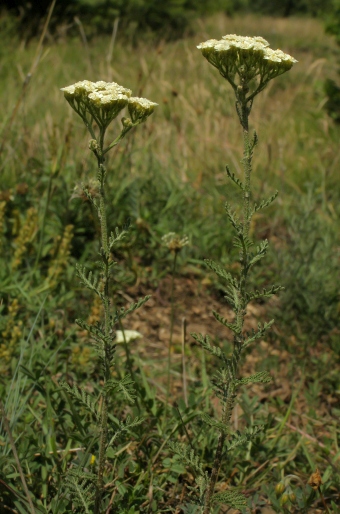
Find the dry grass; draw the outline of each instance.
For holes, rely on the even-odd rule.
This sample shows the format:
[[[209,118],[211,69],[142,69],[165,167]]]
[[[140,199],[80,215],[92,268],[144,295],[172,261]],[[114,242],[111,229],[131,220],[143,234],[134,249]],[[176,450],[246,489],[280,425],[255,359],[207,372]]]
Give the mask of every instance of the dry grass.
[[[230,89],[221,79],[217,71],[207,64],[196,49],[196,44],[209,37],[221,37],[224,33],[260,34],[269,40],[272,47],[279,47],[295,56],[299,62],[290,73],[273,82],[255,101],[251,121],[260,138],[260,146],[256,156],[256,180],[260,183],[271,181],[272,187],[283,185],[300,190],[312,174],[331,181],[336,172],[339,159],[339,148],[328,118],[322,109],[325,99],[322,92],[322,79],[335,76],[336,46],[332,39],[324,34],[322,25],[317,20],[240,17],[230,18],[219,16],[197,26],[197,35],[184,40],[166,44],[141,43],[138,49],[118,42],[114,49],[111,64],[107,61],[108,39],[102,38],[90,42],[89,57],[80,40],[55,42],[47,45],[13,128],[13,133],[7,139],[2,166],[17,180],[24,171],[28,160],[33,157],[40,159],[53,158],[54,149],[64,140],[66,127],[70,124],[77,124],[71,134],[84,134],[69,156],[72,162],[82,162],[87,138],[80,124],[62,98],[58,88],[82,79],[97,80],[114,80],[132,89],[134,93],[147,97],[159,103],[156,114],[144,130],[135,135],[134,145],[135,150],[131,165],[133,174],[139,166],[139,152],[148,153],[152,146],[153,161],[160,168],[183,182],[190,180],[199,186],[205,176],[220,182],[226,160],[236,169],[240,169],[240,139],[234,115],[234,101]],[[7,67],[1,90],[1,103],[6,106],[8,118],[20,92],[21,84],[35,51],[33,42],[28,48],[19,41],[12,55],[13,66]]]

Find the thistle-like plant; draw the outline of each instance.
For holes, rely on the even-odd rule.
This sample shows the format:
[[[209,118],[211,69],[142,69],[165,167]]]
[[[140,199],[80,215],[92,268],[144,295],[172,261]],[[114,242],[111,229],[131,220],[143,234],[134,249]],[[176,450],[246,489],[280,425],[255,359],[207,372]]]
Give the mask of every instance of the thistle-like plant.
[[[275,51],[269,48],[269,43],[261,37],[247,37],[228,35],[219,40],[208,40],[198,46],[204,56],[230,84],[236,96],[236,110],[243,132],[243,177],[237,177],[227,165],[226,171],[229,178],[242,193],[243,199],[242,213],[238,214],[228,202],[225,206],[227,217],[235,232],[234,245],[239,251],[240,273],[235,277],[212,260],[205,260],[208,267],[218,275],[226,284],[225,297],[235,315],[233,320],[228,320],[218,313],[212,312],[217,321],[229,329],[233,334],[231,355],[227,355],[223,348],[213,345],[208,335],[192,334],[194,338],[205,350],[219,359],[220,363],[212,381],[214,390],[221,403],[221,417],[219,421],[204,414],[202,421],[218,433],[217,442],[211,473],[207,472],[192,448],[188,448],[179,444],[172,444],[172,449],[195,471],[198,490],[198,503],[202,514],[211,514],[215,504],[226,504],[239,510],[246,506],[246,498],[239,492],[231,489],[215,493],[216,486],[221,465],[224,459],[230,459],[230,455],[234,448],[252,439],[263,427],[246,428],[242,433],[232,431],[231,417],[240,387],[258,382],[267,383],[271,378],[268,372],[259,372],[247,377],[240,377],[240,362],[245,349],[263,337],[274,321],[258,324],[258,330],[249,333],[244,328],[244,322],[248,304],[253,300],[271,297],[282,288],[276,284],[267,289],[251,291],[248,287],[248,278],[251,268],[267,254],[268,240],[261,241],[255,248],[249,233],[252,217],[258,211],[270,205],[278,195],[277,191],[267,199],[262,200],[259,204],[252,202],[251,191],[251,182],[253,151],[258,141],[256,133],[251,137],[249,133],[249,117],[255,96],[263,90],[270,80],[289,70],[297,60],[279,50]]]
[[[144,98],[131,97],[131,91],[115,83],[82,81],[62,89],[67,101],[83,121],[91,135],[89,146],[97,160],[97,194],[95,195],[84,185],[83,193],[93,206],[100,223],[100,240],[98,274],[89,273],[84,266],[77,266],[77,274],[84,286],[100,298],[104,314],[101,322],[91,325],[80,319],[75,320],[79,326],[88,331],[101,365],[102,371],[100,397],[94,397],[75,385],[61,384],[70,397],[84,407],[97,425],[98,454],[96,474],[72,471],[66,478],[68,489],[76,498],[75,503],[85,512],[97,514],[102,511],[102,499],[104,488],[104,471],[107,451],[121,433],[142,422],[140,418],[131,419],[127,418],[126,422],[119,422],[118,427],[109,426],[109,414],[113,395],[120,391],[127,401],[133,402],[135,397],[133,382],[128,374],[121,380],[115,380],[112,373],[116,343],[115,338],[116,328],[127,315],[141,306],[149,297],[144,298],[124,309],[117,310],[112,299],[111,280],[116,264],[112,255],[115,246],[126,234],[126,230],[109,231],[107,221],[105,199],[107,171],[105,164],[105,155],[119,143],[132,128],[145,121],[152,113],[156,104]],[[109,144],[105,146],[106,131],[110,124],[124,108],[128,109],[130,118],[123,117],[120,134]]]

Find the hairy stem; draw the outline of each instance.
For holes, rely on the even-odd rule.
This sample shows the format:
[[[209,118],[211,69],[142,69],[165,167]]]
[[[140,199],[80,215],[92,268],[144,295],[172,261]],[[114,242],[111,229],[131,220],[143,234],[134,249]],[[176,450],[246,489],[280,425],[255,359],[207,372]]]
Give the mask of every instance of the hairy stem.
[[[248,271],[248,259],[249,261],[248,249],[245,241],[249,234],[250,223],[251,219],[250,199],[251,187],[252,155],[251,145],[249,139],[249,128],[248,124],[249,114],[249,110],[245,102],[237,104],[237,110],[243,130],[243,169],[244,173],[243,218],[243,222],[241,226],[241,239],[243,243],[240,255],[241,268],[239,285],[238,289],[239,305],[235,312],[236,316],[236,329],[234,333],[234,344],[233,355],[236,365],[235,374],[237,377],[238,371],[238,367],[242,351],[242,345],[244,341],[243,331],[244,319],[246,312],[246,286]],[[220,431],[211,474],[205,498],[203,514],[211,514],[212,510],[212,500],[222,461],[224,445],[226,440],[226,432],[228,432],[230,427],[230,416],[234,405],[235,389],[235,381],[231,378],[229,384],[226,388],[225,397],[225,406],[223,410],[221,422],[226,426],[227,431]]]
[[[104,315],[104,329],[105,337],[108,338],[110,331],[110,311],[109,282],[110,274],[109,267],[110,251],[108,241],[108,234],[105,199],[105,185],[106,171],[104,165],[104,158],[102,153],[103,147],[103,136],[100,139],[100,151],[97,156],[98,164],[98,175],[100,183],[99,215],[101,230],[101,253],[103,264],[103,269],[104,297],[103,301]],[[98,469],[96,489],[94,514],[100,514],[101,502],[104,484],[103,480],[103,476],[105,464],[105,456],[107,440],[108,410],[108,400],[105,391],[105,385],[110,377],[110,361],[108,344],[106,341],[104,349],[104,360],[103,364],[104,374],[104,385],[100,400],[101,405],[100,431]]]

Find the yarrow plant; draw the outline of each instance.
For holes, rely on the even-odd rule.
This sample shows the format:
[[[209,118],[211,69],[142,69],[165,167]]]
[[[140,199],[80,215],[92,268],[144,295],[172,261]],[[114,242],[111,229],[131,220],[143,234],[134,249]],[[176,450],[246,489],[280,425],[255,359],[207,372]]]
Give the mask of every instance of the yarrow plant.
[[[84,286],[100,298],[103,307],[104,317],[102,321],[91,325],[80,319],[76,320],[77,324],[89,333],[101,365],[102,373],[100,397],[94,397],[75,385],[71,386],[64,382],[61,385],[71,397],[82,405],[92,417],[98,429],[97,437],[98,443],[98,458],[91,459],[92,469],[97,473],[89,473],[82,470],[70,471],[66,477],[67,488],[72,494],[72,501],[83,511],[98,514],[103,511],[104,473],[107,451],[114,443],[120,434],[141,423],[142,418],[128,419],[115,427],[109,421],[109,414],[112,404],[113,394],[122,393],[127,400],[133,402],[135,397],[133,382],[128,374],[121,381],[114,378],[112,372],[116,343],[116,329],[122,319],[145,303],[149,297],[143,298],[126,309],[117,310],[111,294],[111,278],[116,264],[112,255],[115,246],[126,234],[126,230],[109,231],[106,213],[105,198],[107,169],[105,165],[105,155],[121,141],[132,128],[147,120],[157,104],[146,99],[131,96],[131,91],[115,83],[107,83],[103,81],[93,82],[85,80],[61,89],[67,101],[83,121],[91,135],[89,147],[97,159],[97,170],[96,185],[91,180],[92,188],[82,186],[82,196],[91,202],[98,216],[100,224],[99,277],[95,276],[82,266],[77,266],[77,274]],[[119,135],[105,147],[105,135],[110,124],[124,108],[128,108],[129,116],[121,119],[122,126]]]
[[[209,40],[198,45],[203,55],[231,85],[236,98],[236,109],[243,132],[243,178],[238,178],[227,166],[226,170],[229,178],[242,192],[243,198],[242,215],[237,214],[227,202],[225,206],[227,217],[235,232],[234,245],[239,249],[240,273],[236,278],[212,260],[205,260],[207,266],[226,282],[225,298],[235,313],[234,319],[229,321],[214,310],[215,319],[233,332],[232,355],[227,355],[223,349],[212,344],[208,335],[192,334],[194,338],[205,350],[219,359],[221,363],[212,380],[214,390],[221,403],[221,418],[217,420],[207,415],[202,416],[203,423],[217,431],[217,444],[211,473],[207,472],[192,448],[181,444],[171,444],[172,449],[195,471],[198,490],[197,501],[202,514],[212,514],[215,504],[226,504],[236,509],[244,509],[247,503],[244,495],[234,489],[214,493],[223,459],[230,459],[232,450],[254,438],[264,427],[258,426],[246,428],[243,433],[232,431],[231,418],[237,397],[237,393],[241,386],[258,382],[266,383],[272,380],[268,372],[259,372],[247,377],[240,377],[240,362],[245,349],[263,337],[274,321],[257,325],[258,329],[249,333],[243,328],[248,302],[261,298],[269,298],[283,288],[276,284],[267,289],[251,291],[247,286],[249,273],[252,267],[266,255],[269,241],[264,240],[252,251],[254,244],[249,235],[250,224],[254,213],[272,204],[278,192],[257,204],[251,202],[251,182],[253,151],[258,141],[256,133],[250,138],[249,131],[249,117],[254,99],[265,87],[269,81],[291,69],[296,60],[280,50],[275,51],[269,48],[269,43],[261,37],[245,37],[234,35],[228,35],[219,40]]]

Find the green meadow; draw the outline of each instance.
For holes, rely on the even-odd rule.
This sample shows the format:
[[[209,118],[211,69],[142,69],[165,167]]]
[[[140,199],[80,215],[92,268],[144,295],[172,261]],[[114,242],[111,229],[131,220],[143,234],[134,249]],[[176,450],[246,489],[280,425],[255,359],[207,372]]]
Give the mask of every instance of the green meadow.
[[[249,233],[258,242],[269,239],[269,254],[255,267],[249,283],[255,289],[278,283],[286,288],[267,302],[252,302],[246,314],[246,329],[256,329],[258,323],[275,319],[272,329],[247,352],[240,372],[271,371],[271,383],[243,387],[231,419],[234,429],[261,424],[266,428],[254,440],[236,448],[233,458],[222,463],[217,491],[234,487],[248,498],[245,511],[216,506],[216,513],[326,512],[339,513],[340,497],[340,299],[339,295],[340,249],[339,225],[340,209],[340,128],[325,111],[324,80],[338,78],[340,48],[317,19],[218,15],[195,21],[193,34],[171,42],[150,34],[132,43],[119,27],[113,36],[64,36],[62,29],[45,37],[43,44],[4,34],[7,41],[0,46],[0,150],[0,394],[27,485],[38,513],[87,512],[74,505],[58,511],[53,500],[62,488],[64,473],[81,461],[94,470],[93,424],[81,407],[60,388],[59,381],[81,384],[88,393],[97,395],[100,372],[89,336],[74,321],[80,317],[91,322],[101,321],[101,306],[76,278],[75,263],[93,265],[98,256],[98,222],[91,204],[82,193],[80,183],[94,190],[95,163],[88,149],[89,135],[59,89],[81,80],[116,82],[159,105],[152,116],[138,129],[134,130],[107,156],[107,205],[110,227],[129,227],[129,235],[118,244],[113,257],[117,263],[113,284],[117,309],[150,294],[152,299],[122,323],[121,330],[138,330],[140,338],[117,344],[115,377],[122,379],[129,373],[135,382],[136,398],[133,406],[117,395],[111,423],[127,416],[144,418],[143,423],[122,434],[108,452],[104,479],[108,501],[105,512],[195,514],[191,503],[194,474],[169,450],[168,441],[192,442],[210,471],[217,441],[202,426],[200,414],[219,412],[211,389],[216,357],[204,354],[189,332],[208,332],[215,344],[227,349],[230,330],[217,324],[211,312],[214,308],[227,317],[231,310],[224,298],[223,284],[204,265],[203,258],[214,259],[233,275],[239,271],[238,252],[232,245],[234,235],[225,215],[224,202],[237,205],[242,196],[227,178],[226,165],[237,175],[241,175],[242,134],[237,120],[232,90],[215,69],[207,64],[196,47],[200,42],[227,34],[261,36],[299,61],[288,73],[272,81],[254,101],[249,127],[260,137],[253,164],[253,201],[280,191],[277,200],[253,217]],[[2,427],[0,434],[0,512],[29,513],[8,432]],[[172,256],[161,238],[172,231],[190,241],[180,252],[174,274]],[[307,483],[318,468],[322,477],[321,494]],[[275,487],[283,482],[290,496],[285,503]],[[120,115],[108,131],[113,134],[120,124]],[[166,386],[170,375],[170,395]]]

